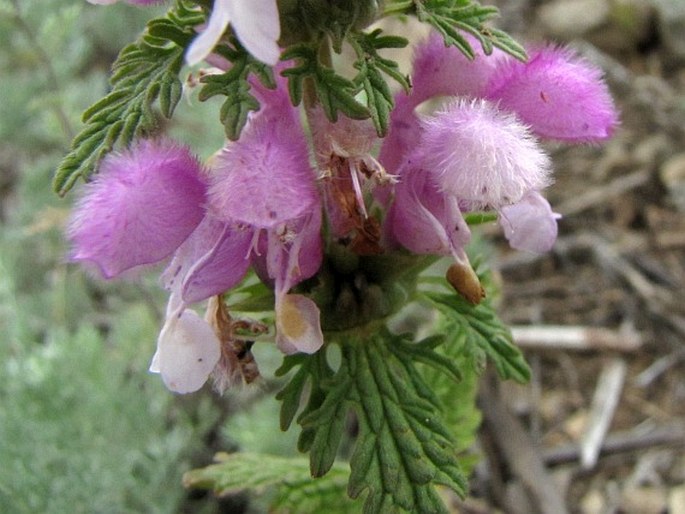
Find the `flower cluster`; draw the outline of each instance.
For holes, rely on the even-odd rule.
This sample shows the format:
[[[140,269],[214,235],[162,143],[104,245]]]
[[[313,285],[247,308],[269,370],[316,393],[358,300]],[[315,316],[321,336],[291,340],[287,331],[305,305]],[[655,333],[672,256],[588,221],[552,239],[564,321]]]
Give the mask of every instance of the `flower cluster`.
[[[252,91],[262,105],[249,119],[238,141],[230,142],[203,166],[188,149],[166,139],[142,140],[125,151],[108,155],[77,206],[68,232],[73,245],[72,260],[92,262],[110,279],[139,266],[168,260],[161,282],[170,294],[166,317],[150,369],[160,373],[169,389],[182,393],[198,390],[212,374],[222,389],[234,381],[236,361],[234,351],[238,342],[230,316],[215,306],[215,298],[236,286],[250,269],[275,292],[275,342],[284,353],[315,353],[324,343],[318,304],[295,286],[319,274],[331,243],[360,256],[399,253],[451,256],[454,262],[446,278],[467,300],[478,304],[483,294],[464,250],[472,235],[464,215],[476,211],[495,211],[511,247],[534,252],[546,252],[556,239],[558,217],[540,192],[551,183],[551,162],[541,146],[541,138],[582,144],[607,139],[617,124],[617,114],[599,71],[567,49],[550,46],[532,48],[528,62],[520,62],[497,50],[489,57],[478,51],[471,61],[453,47],[446,47],[438,34],[432,34],[415,52],[411,93],[397,93],[388,135],[380,140],[369,121],[341,118],[333,124],[316,105],[307,109],[307,127],[303,127],[299,110],[291,105],[285,80],[279,77],[273,91],[254,81]],[[240,42],[258,58],[273,65],[278,58],[278,17],[275,0],[250,1],[217,0],[206,30],[192,43],[186,58],[194,63],[207,56],[231,20]],[[209,299],[208,315],[203,319],[189,306]],[[243,13],[257,5],[259,16],[252,18]]]

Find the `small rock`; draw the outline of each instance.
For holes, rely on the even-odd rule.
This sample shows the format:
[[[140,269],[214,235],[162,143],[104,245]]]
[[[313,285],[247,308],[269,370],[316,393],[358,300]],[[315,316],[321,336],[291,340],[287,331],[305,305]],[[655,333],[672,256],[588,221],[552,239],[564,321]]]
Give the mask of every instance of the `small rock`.
[[[592,489],[581,499],[580,503],[581,511],[585,514],[600,514],[606,511],[606,500],[603,493],[597,489]]]
[[[662,41],[664,47],[673,59],[679,62],[685,62],[685,3],[681,0],[652,0],[657,12],[657,29]]]
[[[640,487],[638,488],[629,488],[623,491],[621,505],[623,511],[633,514],[659,514],[666,511],[667,505],[667,497],[666,493],[662,488],[652,487]]]
[[[551,36],[563,39],[571,39],[581,36],[602,25],[609,20],[610,8],[609,3],[603,0],[556,0],[541,7],[539,13],[539,19],[546,30]]]
[[[671,147],[668,137],[662,133],[658,133],[651,136],[646,137],[643,141],[639,142],[634,149],[632,156],[636,165],[642,166],[646,166],[650,168],[660,162],[669,151]]]
[[[660,179],[668,191],[670,199],[679,211],[685,212],[685,152],[676,155],[672,157],[663,164],[660,171]]]
[[[668,510],[669,514],[685,514],[685,484],[680,486],[672,489],[670,492],[668,500]]]

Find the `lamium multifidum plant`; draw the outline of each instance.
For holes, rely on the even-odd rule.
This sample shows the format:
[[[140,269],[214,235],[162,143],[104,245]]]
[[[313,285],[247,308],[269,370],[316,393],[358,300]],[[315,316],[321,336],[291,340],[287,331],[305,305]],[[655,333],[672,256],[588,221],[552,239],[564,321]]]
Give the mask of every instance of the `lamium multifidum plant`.
[[[84,178],[68,230],[72,260],[88,264],[108,280],[163,261],[167,265],[160,279],[170,298],[150,367],[172,392],[183,394],[199,390],[208,380],[221,395],[259,380],[252,345],[275,344],[283,352],[280,429],[300,425],[298,448],[309,460],[246,454],[220,455],[216,464],[186,474],[187,485],[226,492],[275,486],[271,509],[292,512],[357,511],[362,505],[343,498],[362,498],[364,512],[446,512],[441,489],[467,495],[467,479],[459,455],[471,444],[478,421],[474,405],[476,377],[490,361],[503,379],[528,380],[529,368],[494,311],[488,273],[467,252],[473,225],[498,221],[512,248],[537,253],[549,251],[557,236],[557,218],[542,192],[551,182],[552,165],[540,142],[593,143],[611,137],[618,117],[599,70],[567,48],[546,44],[525,48],[488,23],[498,10],[467,0],[175,0],[164,17],[153,19],[138,40],[122,49],[112,69],[110,92],[83,113],[84,125],[55,174],[54,187],[61,196]],[[223,99],[217,115],[227,140],[206,163],[163,131],[183,95]],[[415,43],[409,76],[386,53],[410,44],[404,37],[383,32],[384,17],[416,18],[432,30]],[[353,56],[346,72],[336,68],[340,53]],[[354,445],[342,460],[340,447]],[[162,2],[129,0],[140,5]],[[90,0],[105,5],[117,0]]]

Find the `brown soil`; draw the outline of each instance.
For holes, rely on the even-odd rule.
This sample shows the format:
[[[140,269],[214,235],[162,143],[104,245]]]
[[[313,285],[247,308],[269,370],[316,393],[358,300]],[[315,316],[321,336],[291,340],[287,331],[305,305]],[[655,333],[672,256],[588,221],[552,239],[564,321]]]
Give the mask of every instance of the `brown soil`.
[[[677,54],[669,37],[669,20],[656,2],[596,1],[590,18],[605,7],[611,11],[597,27],[580,28],[569,19],[565,30],[580,32],[570,35],[554,24],[553,16],[572,16],[563,9],[588,2],[569,0],[549,2],[514,0],[499,2],[512,31],[537,38],[569,39],[571,44],[602,67],[622,113],[621,128],[610,142],[601,146],[551,148],[555,160],[556,182],[547,192],[554,209],[563,215],[558,243],[549,255],[534,256],[512,251],[500,240],[496,265],[502,281],[501,315],[511,325],[553,329],[536,341],[527,341],[526,352],[535,374],[532,383],[523,387],[484,384],[482,399],[485,416],[480,447],[485,457],[472,482],[476,497],[454,507],[457,512],[556,513],[685,513],[685,151],[685,53]],[[632,9],[641,26],[632,34],[614,11],[620,8]],[[582,350],[566,350],[559,338],[566,335],[588,346]],[[600,330],[568,333],[571,325]]]

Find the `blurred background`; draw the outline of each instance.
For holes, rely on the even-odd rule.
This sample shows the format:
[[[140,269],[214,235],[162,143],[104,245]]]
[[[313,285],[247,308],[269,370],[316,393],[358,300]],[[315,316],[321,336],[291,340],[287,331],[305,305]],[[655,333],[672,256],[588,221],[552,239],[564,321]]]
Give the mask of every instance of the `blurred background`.
[[[547,193],[556,211],[562,214],[559,243],[549,255],[537,257],[508,250],[495,226],[481,231],[494,242],[495,257],[491,263],[501,282],[500,315],[511,324],[533,367],[534,379],[527,387],[494,385],[485,377],[481,395],[484,418],[478,450],[482,457],[472,480],[474,496],[465,502],[453,501],[454,512],[484,512],[685,513],[685,104],[685,3],[681,0],[501,0],[501,26],[523,41],[551,40],[568,43],[603,69],[622,112],[622,125],[614,139],[602,146],[548,147],[555,160],[556,182]],[[222,501],[181,488],[182,472],[209,463],[216,450],[244,449],[286,455],[294,453],[296,432],[279,433],[272,375],[280,356],[267,347],[257,356],[264,379],[259,387],[218,398],[206,391],[182,398],[168,393],[158,376],[147,374],[166,299],[152,272],[129,282],[104,282],[67,263],[63,229],[75,193],[61,200],[51,190],[52,173],[80,126],[80,113],[107,91],[107,72],[120,47],[133,40],[156,10],[120,5],[99,8],[80,0],[0,0],[0,475],[0,513],[264,512],[265,504],[240,496]],[[169,130],[205,158],[221,146],[223,139],[214,104],[183,100]]]

